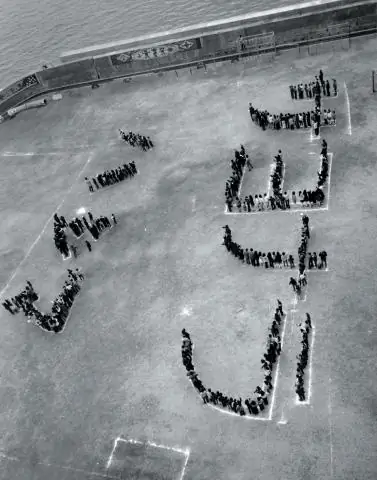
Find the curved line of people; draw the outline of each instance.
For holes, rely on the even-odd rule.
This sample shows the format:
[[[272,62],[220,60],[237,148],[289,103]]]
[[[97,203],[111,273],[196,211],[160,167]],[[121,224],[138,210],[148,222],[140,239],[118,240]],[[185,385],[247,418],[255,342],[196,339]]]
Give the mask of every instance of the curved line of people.
[[[230,252],[243,263],[254,266],[254,267],[265,266],[265,268],[295,268],[294,259],[292,255],[288,255],[284,252],[280,253],[281,252],[268,252],[267,254],[253,250],[252,248],[243,249],[240,245],[232,241],[232,234],[228,224],[223,227],[225,231],[222,245],[225,245],[228,252]]]
[[[292,100],[300,100],[304,99],[304,92],[307,99],[311,99],[315,97],[315,95],[321,95],[321,89],[324,96],[331,96],[331,89],[329,80],[325,81],[322,69],[320,70],[318,76],[315,76],[315,80],[308,83],[304,84],[302,82],[296,85],[290,85],[289,88]],[[336,96],[338,92],[337,83],[336,79],[332,79],[333,95]]]
[[[123,140],[127,143],[133,147],[137,146],[139,147],[144,151],[146,151],[154,147],[154,145],[149,136],[147,137],[143,135],[133,133],[133,132],[130,131],[127,135],[123,130],[119,129],[118,130],[122,139]]]
[[[225,188],[225,199],[227,204],[232,202],[234,197],[238,195],[238,193],[245,165],[247,165],[250,171],[253,167],[245,150],[242,144],[240,150],[241,151],[235,150],[235,159],[230,161],[230,165],[232,169],[232,174],[229,179],[226,183]]]
[[[81,290],[80,282],[84,280],[84,276],[77,267],[75,273],[68,268],[68,280],[64,283],[63,290],[52,303],[53,304],[51,314],[44,314],[37,309],[34,304],[39,298],[32,287],[30,282],[27,282],[27,288],[12,299],[15,308],[13,310],[10,300],[7,301],[7,306],[3,305],[10,313],[14,314],[18,313],[21,308],[30,323],[30,320],[45,331],[57,333],[61,332],[67,320],[75,298]]]
[[[304,372],[308,362],[309,345],[308,338],[310,329],[312,329],[311,319],[309,313],[306,313],[306,318],[305,322],[299,324],[300,330],[302,334],[302,339],[301,343],[302,347],[301,353],[300,353],[295,357],[298,361],[296,371],[295,391],[299,398],[299,401],[305,401],[306,397],[305,395],[304,378]]]
[[[130,177],[134,177],[138,172],[134,160],[128,164],[125,164],[116,168],[117,169],[107,170],[100,174],[98,174],[90,180],[86,176],[85,179],[89,190],[92,194],[94,191],[91,181],[92,181],[97,190],[99,189],[119,183]]]
[[[320,109],[320,103],[317,109],[305,112],[295,113],[288,113],[272,114],[266,110],[259,110],[253,107],[251,103],[249,103],[249,112],[253,122],[264,130],[268,129],[280,130],[284,129],[289,130],[301,129],[302,128],[307,129],[312,127],[316,127],[317,122],[319,126],[328,125],[336,125],[336,114],[335,110],[325,109],[324,108],[322,113]],[[321,115],[323,115],[323,122],[321,119]]]
[[[108,217],[101,215],[99,218],[95,219],[92,214],[88,211],[89,222],[83,214],[82,219],[76,217],[68,223],[63,215],[59,217],[55,212],[54,219],[54,239],[55,245],[59,252],[65,257],[69,257],[69,250],[66,232],[66,229],[69,227],[75,236],[79,239],[84,233],[86,228],[91,234],[95,242],[98,240],[101,232],[108,228],[111,228],[117,224],[117,221],[114,214],[111,215],[113,226]],[[75,257],[77,256],[77,250],[75,246],[70,245],[70,249],[72,250]],[[91,250],[91,245],[86,239],[86,244],[90,252]]]
[[[282,308],[282,303],[278,299],[278,304],[268,338],[267,351],[261,360],[262,367],[265,372],[264,378],[263,389],[258,385],[254,392],[254,396],[243,400],[240,396],[238,399],[225,395],[219,391],[214,392],[209,388],[204,387],[195,370],[192,360],[192,354],[193,344],[190,336],[184,328],[182,331],[182,361],[187,371],[187,375],[195,388],[201,396],[204,404],[210,403],[216,406],[221,406],[239,414],[241,416],[245,416],[248,410],[250,415],[258,415],[268,404],[268,394],[273,390],[272,379],[272,374],[273,366],[281,352],[281,340],[279,334],[279,329],[282,319],[285,315]]]

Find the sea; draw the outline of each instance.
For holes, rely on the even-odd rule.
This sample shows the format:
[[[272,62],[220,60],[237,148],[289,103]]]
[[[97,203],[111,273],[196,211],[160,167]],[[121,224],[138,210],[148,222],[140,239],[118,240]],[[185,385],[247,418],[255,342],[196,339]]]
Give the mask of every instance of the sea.
[[[139,0],[0,0],[0,89],[20,78],[41,68],[44,63],[52,66],[60,64],[59,56],[63,51],[82,48],[109,42],[126,40],[134,37],[188,26],[198,23],[229,18],[234,16],[276,8],[296,3],[292,0]]]

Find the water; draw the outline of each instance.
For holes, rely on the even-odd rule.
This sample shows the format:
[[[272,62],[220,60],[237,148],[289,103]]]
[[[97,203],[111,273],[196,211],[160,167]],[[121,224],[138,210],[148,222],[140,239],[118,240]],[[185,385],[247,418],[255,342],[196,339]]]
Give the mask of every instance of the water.
[[[91,46],[91,45],[127,39],[136,36],[187,26],[198,23],[225,18],[278,7],[298,2],[294,0],[267,0],[258,2],[254,0],[143,0],[108,0],[104,1],[92,0],[79,1],[73,0],[1,0],[0,19],[0,89],[13,81],[40,68],[45,62],[54,65],[59,64],[59,56],[63,51]]]

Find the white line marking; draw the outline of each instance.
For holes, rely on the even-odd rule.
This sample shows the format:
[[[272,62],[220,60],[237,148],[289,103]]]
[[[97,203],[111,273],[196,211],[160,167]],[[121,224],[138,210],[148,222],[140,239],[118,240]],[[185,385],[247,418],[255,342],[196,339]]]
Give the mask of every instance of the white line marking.
[[[196,210],[196,196],[193,196],[192,201],[192,212],[195,212]]]
[[[119,437],[114,441],[114,445],[108,460],[106,468],[108,469],[110,466],[112,462],[113,457],[117,444],[120,439]]]
[[[326,211],[329,209],[328,206],[324,207],[317,207],[309,208],[301,209],[303,208],[280,210],[282,209],[268,210],[252,212],[228,212],[227,207],[227,205],[224,210],[224,214],[231,215],[251,215],[264,214],[289,213],[310,212],[322,211]]]
[[[79,178],[91,160],[94,154],[91,154],[70,188],[63,198],[59,205],[56,208],[48,219],[39,235],[37,237],[28,250],[26,254],[14,271],[7,283],[0,293],[0,297],[2,297],[9,287],[10,284],[17,274],[23,265],[30,255],[32,251],[41,238],[50,222],[53,218],[55,213],[57,213],[60,209],[73,189]]]
[[[258,421],[268,421],[272,420],[269,418],[265,418],[256,416],[254,417],[250,415],[241,416],[239,413],[233,412],[230,411],[225,409],[227,407],[222,408],[207,402],[206,406],[208,406],[213,409],[218,411],[221,413],[240,418],[241,419],[253,420]]]
[[[175,447],[170,447],[150,441],[142,442],[137,440],[131,439],[125,439],[118,437],[114,442],[114,446],[110,455],[106,468],[109,469],[112,462],[113,456],[116,448],[119,442],[141,445],[145,445],[166,450],[173,451],[185,456],[185,461],[181,472],[179,478],[179,480],[183,479],[189,458],[191,452],[189,448],[184,449]],[[117,477],[107,477],[107,475],[103,475],[104,477],[111,478],[119,478]]]
[[[240,197],[241,189],[242,191],[242,186],[246,170],[246,164],[245,164],[241,178],[239,188],[237,194],[238,197]]]
[[[92,471],[92,472],[82,469],[72,468],[74,467],[60,465],[58,464],[41,462],[37,462],[38,465],[41,465],[49,467],[53,467],[66,470],[82,473],[91,475],[92,476],[96,476],[104,478],[117,479],[119,479],[119,477],[109,476],[109,475],[96,472]],[[22,462],[25,460],[23,459],[9,456],[0,452],[0,458],[4,458],[8,460]]]
[[[327,210],[329,209],[330,199],[331,178],[332,165],[333,159],[333,153],[329,153],[328,156],[330,157],[329,164],[329,174],[327,182],[328,183],[328,187],[327,204]]]
[[[329,378],[329,396],[328,403],[329,423],[330,444],[330,467],[331,479],[333,476],[333,441],[332,437],[333,437],[332,416],[332,410],[331,389],[331,381],[332,383],[331,376]]]
[[[352,131],[351,118],[350,104],[347,86],[345,81],[344,83],[345,95],[347,111],[348,127],[348,135],[352,135]]]
[[[271,403],[270,413],[268,417],[270,421],[272,419],[273,411],[275,400],[278,383],[279,372],[280,368],[280,364],[281,354],[280,354],[278,359],[276,372],[275,383],[272,396]],[[284,320],[284,325],[282,334],[281,339],[281,348],[283,351],[284,340],[286,327],[287,319],[287,315],[286,313]]]

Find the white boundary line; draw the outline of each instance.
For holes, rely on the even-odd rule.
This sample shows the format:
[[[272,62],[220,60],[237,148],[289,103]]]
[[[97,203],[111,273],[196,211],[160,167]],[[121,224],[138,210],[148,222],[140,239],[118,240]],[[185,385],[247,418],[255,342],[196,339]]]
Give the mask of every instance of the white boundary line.
[[[105,474],[100,473],[93,471],[91,472],[83,469],[79,469],[68,466],[61,465],[52,463],[38,462],[37,461],[37,465],[40,465],[49,467],[53,467],[70,471],[81,473],[88,474],[91,476],[97,476],[103,478],[108,478],[116,480],[119,480],[119,477],[116,477]],[[9,456],[0,452],[0,458],[3,458],[7,460],[16,461],[23,463],[24,460],[26,461],[26,459],[22,459],[20,458]]]
[[[331,389],[331,385],[332,381],[330,375],[329,380],[329,387],[328,406],[328,410],[329,426],[330,446],[330,467],[331,479],[333,476],[333,442],[332,435],[333,437],[332,416],[332,406]]]
[[[110,455],[106,468],[108,469],[112,462],[114,453],[119,442],[141,445],[146,445],[157,448],[173,451],[180,454],[185,456],[185,462],[179,477],[179,480],[183,479],[189,458],[191,452],[189,448],[183,449],[175,447],[170,447],[163,445],[150,441],[142,442],[137,440],[129,439],[124,439],[120,437],[115,439],[113,448]],[[119,478],[117,477],[108,477],[111,478]]]
[[[316,207],[304,209],[288,209],[284,210],[278,209],[272,210],[268,210],[252,212],[228,212],[227,210],[227,206],[225,206],[225,209],[224,214],[231,215],[249,215],[266,214],[287,213],[293,213],[308,212],[325,211],[329,210],[328,206],[324,207]]]
[[[242,185],[244,178],[246,170],[246,166],[247,168],[246,162],[242,173],[242,174],[240,182],[239,188],[237,192],[237,196],[239,197],[242,189]]]
[[[345,95],[347,111],[348,127],[348,135],[352,135],[352,131],[351,118],[350,104],[347,86],[345,81],[344,83]]]
[[[101,144],[96,145],[92,144],[93,145],[81,145],[71,150],[65,149],[58,150],[54,152],[3,152],[0,156],[6,157],[19,156],[23,157],[24,156],[42,156],[47,155],[45,156],[56,155],[63,155],[69,153],[73,153],[76,151],[87,150],[91,150],[98,147],[102,148]],[[113,141],[106,143],[106,146],[114,146],[120,144],[119,142]]]
[[[329,173],[327,182],[328,184],[327,203],[327,210],[329,209],[330,201],[330,197],[331,179],[331,174],[333,159],[333,154],[332,152],[327,155],[330,157],[329,164]]]
[[[221,413],[240,418],[240,419],[244,420],[244,419],[248,420],[259,421],[270,421],[270,418],[255,416],[254,417],[248,414],[242,416],[238,413],[229,411],[230,410],[226,410],[226,407],[222,408],[215,405],[210,404],[212,403],[207,403],[206,406],[208,406],[213,409],[218,411]]]
[[[30,255],[32,251],[39,241],[44,233],[47,227],[55,215],[60,209],[73,189],[77,182],[77,181],[84,171],[92,159],[94,154],[92,152],[88,158],[86,162],[81,170],[78,174],[75,180],[70,188],[64,196],[62,200],[58,206],[54,210],[50,217],[49,217],[41,231],[35,240],[29,248],[26,254],[14,271],[8,281],[4,288],[0,292],[0,297],[2,297],[9,287],[11,282],[15,277],[23,265]]]

